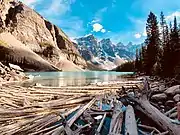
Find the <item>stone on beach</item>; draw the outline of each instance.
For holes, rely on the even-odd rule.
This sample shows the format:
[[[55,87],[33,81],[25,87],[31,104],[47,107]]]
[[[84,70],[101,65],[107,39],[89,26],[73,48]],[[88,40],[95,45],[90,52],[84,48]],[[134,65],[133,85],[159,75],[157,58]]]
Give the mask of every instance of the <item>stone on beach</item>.
[[[151,99],[154,100],[159,101],[166,100],[167,99],[167,95],[163,93],[159,94],[157,94],[152,96]]]
[[[175,85],[175,86],[168,88],[165,92],[165,94],[172,96],[177,95],[175,94],[180,94],[180,85]]]
[[[165,85],[160,85],[159,87],[159,91],[162,92],[164,92],[166,89]]]
[[[170,100],[166,101],[165,105],[169,107],[174,107],[175,103],[173,102],[175,101]]]
[[[180,100],[180,94],[176,94],[173,98],[175,102],[179,102]]]
[[[4,70],[1,66],[0,69],[0,75],[5,75],[6,73],[5,68]]]
[[[155,87],[150,89],[152,90],[150,91],[155,92],[159,92],[159,87]]]

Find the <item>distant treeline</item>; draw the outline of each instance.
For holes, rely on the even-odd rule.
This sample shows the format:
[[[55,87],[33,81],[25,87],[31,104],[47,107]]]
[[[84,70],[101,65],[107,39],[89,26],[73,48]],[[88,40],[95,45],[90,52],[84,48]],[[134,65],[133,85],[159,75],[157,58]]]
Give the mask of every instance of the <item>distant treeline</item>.
[[[117,67],[118,68],[113,69],[113,71],[127,72],[134,72],[135,70],[135,68],[134,61],[130,61],[125,63],[124,63]]]
[[[150,12],[150,13],[147,20],[146,27],[147,38],[145,40],[144,44],[141,49],[137,50],[136,53],[136,60],[130,64],[132,64],[130,67],[129,63],[127,64],[123,64],[121,67],[127,66],[128,71],[131,66],[133,71],[144,73],[147,75],[157,75],[163,77],[173,77],[177,76],[180,72],[180,25],[177,21],[176,16],[174,16],[173,24],[172,22],[167,22],[163,13],[162,11],[160,15],[160,19],[159,23],[156,16],[154,13]]]

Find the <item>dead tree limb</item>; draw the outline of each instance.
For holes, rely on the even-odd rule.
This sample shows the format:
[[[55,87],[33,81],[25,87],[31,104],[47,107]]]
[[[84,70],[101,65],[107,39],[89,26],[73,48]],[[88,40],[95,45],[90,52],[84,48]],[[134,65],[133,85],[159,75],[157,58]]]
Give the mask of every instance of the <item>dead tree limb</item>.
[[[144,87],[142,95],[139,99],[133,97],[129,97],[130,102],[131,101],[135,101],[133,102],[135,103],[134,108],[144,114],[147,118],[151,119],[154,123],[162,129],[162,130],[170,132],[169,133],[169,135],[178,135],[180,132],[180,125],[173,124],[170,119],[158,110],[158,109],[151,105],[149,101],[148,100],[147,95],[150,90],[149,89],[149,85],[147,80],[145,80],[144,85]]]

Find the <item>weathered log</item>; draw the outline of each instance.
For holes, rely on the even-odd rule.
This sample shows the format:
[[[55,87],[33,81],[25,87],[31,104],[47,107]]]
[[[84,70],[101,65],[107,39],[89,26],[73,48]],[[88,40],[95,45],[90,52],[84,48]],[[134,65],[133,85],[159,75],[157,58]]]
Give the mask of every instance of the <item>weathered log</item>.
[[[125,135],[138,135],[137,125],[135,117],[134,110],[132,106],[128,105],[127,107],[125,119]]]
[[[110,135],[113,134],[111,135],[116,134],[120,134],[121,133],[121,129],[123,120],[123,113],[121,109],[122,105],[122,103],[118,101],[119,102],[117,102],[113,105],[115,106],[114,109],[110,125],[109,135],[110,133]]]
[[[96,100],[96,98],[93,98],[90,102],[80,109],[70,120],[69,119],[67,123],[70,128],[74,122],[79,118],[86,109],[92,106],[92,103],[93,105]]]
[[[135,102],[134,108],[144,114],[144,115],[155,123],[160,128],[165,131],[168,131],[169,133],[169,135],[178,135],[180,132],[180,125],[173,124],[170,119],[159,111],[158,109],[151,105],[147,98],[148,92],[150,92],[149,84],[146,79],[146,81],[144,83],[144,87],[143,91],[142,96],[138,99],[131,97],[129,97],[129,100],[134,101],[134,104]]]
[[[59,126],[57,130],[56,128],[56,131],[51,134],[53,135],[59,135],[65,130],[64,127],[65,126],[60,126],[60,128]]]
[[[175,106],[175,107],[165,113],[166,117],[167,116],[169,115],[177,109],[177,106]]]
[[[57,129],[56,128],[61,126],[63,124],[58,124],[53,126],[52,126],[39,131],[32,133],[29,134],[32,135],[38,135],[44,132],[51,131],[52,133],[53,129]]]
[[[101,130],[106,117],[106,113],[105,113],[97,129],[97,133],[95,134],[99,135]]]
[[[138,100],[135,101],[137,101],[135,107],[135,108],[144,114],[150,119],[154,122],[161,128],[165,131],[169,131],[169,134],[172,135],[178,135],[180,132],[180,126],[178,125],[173,124],[169,118],[163,114],[156,108],[150,104],[148,100],[145,98]]]
[[[149,126],[140,124],[138,124],[138,127],[144,128],[149,130],[156,131],[158,134],[162,133],[154,127]]]

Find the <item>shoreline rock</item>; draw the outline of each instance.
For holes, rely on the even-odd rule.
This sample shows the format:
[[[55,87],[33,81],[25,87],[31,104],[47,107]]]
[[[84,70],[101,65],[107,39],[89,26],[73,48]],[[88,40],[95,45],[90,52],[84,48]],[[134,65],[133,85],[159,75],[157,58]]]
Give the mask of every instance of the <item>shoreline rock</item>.
[[[175,96],[176,94],[180,94],[180,85],[177,85],[173,86],[167,89],[164,93],[168,94],[166,95]]]
[[[18,81],[22,81],[28,79],[28,77],[26,77],[26,75],[22,72],[18,70],[13,69],[4,65],[0,62],[0,83],[9,82]]]
[[[159,94],[156,94],[151,97],[152,100],[159,101],[166,100],[167,99],[167,95],[163,93]]]

